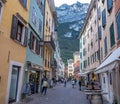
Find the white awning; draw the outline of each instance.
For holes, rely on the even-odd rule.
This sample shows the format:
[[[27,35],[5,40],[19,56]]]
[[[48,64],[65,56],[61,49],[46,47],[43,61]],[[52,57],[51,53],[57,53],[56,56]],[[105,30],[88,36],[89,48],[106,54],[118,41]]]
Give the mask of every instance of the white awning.
[[[116,49],[104,62],[96,69],[94,73],[96,74],[104,72],[110,70],[112,70],[115,66],[118,60],[119,62],[120,60],[120,47]]]
[[[89,73],[94,71],[92,70],[88,70],[90,71],[86,71],[83,73],[80,72],[79,74],[78,72],[78,76],[85,76]]]

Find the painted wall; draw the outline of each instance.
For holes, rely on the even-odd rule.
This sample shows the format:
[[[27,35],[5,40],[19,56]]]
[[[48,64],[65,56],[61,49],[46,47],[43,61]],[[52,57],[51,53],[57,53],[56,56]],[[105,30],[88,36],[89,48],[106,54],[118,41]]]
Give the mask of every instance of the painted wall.
[[[8,84],[8,79],[10,63],[11,60],[19,62],[24,64],[25,63],[26,51],[26,47],[21,46],[21,45],[14,41],[10,38],[11,29],[12,19],[12,15],[17,13],[18,12],[28,23],[28,18],[29,4],[29,0],[28,1],[27,9],[24,9],[23,7],[18,0],[7,0],[7,1],[4,5],[3,9],[2,16],[0,24],[0,44],[1,42],[0,47],[0,61],[1,59],[0,66],[0,75],[2,79],[1,78],[0,87],[0,102],[1,104],[5,104],[6,102],[5,103],[6,97],[6,92]],[[8,92],[7,94],[9,94]]]
[[[29,45],[30,34],[31,30],[35,35],[36,33],[36,37],[38,35],[42,40],[43,36],[43,15],[39,7],[36,2],[36,0],[30,0],[30,9],[29,14],[30,12],[29,19],[29,25],[30,23],[28,34],[28,43]],[[43,64],[43,56],[37,55],[37,54],[32,52],[29,48],[28,46],[27,48],[27,52],[26,61],[29,61],[35,64],[42,66]],[[33,14],[33,7],[36,13],[36,17],[33,18],[36,18],[36,24],[34,24],[32,20]],[[40,19],[42,24],[41,27],[41,33],[39,30],[39,19]],[[32,26],[32,30],[31,27],[30,26]]]
[[[44,21],[44,41],[47,41],[47,40],[45,40],[46,36],[48,36],[49,35],[50,36],[52,31],[52,20],[53,18],[52,18],[52,14],[50,10],[49,3],[48,3],[48,0],[45,0],[46,2],[45,2],[45,16],[44,19],[45,19],[45,21]],[[50,67],[45,67],[45,58],[47,60],[47,63],[49,61],[50,62],[50,55],[51,55],[51,52],[52,52],[50,47],[46,45],[44,46],[44,68],[45,68],[45,70],[50,71]],[[48,21],[48,26],[46,26],[46,20]],[[50,27],[50,31],[49,31],[49,27]],[[47,53],[46,53],[47,50]],[[50,2],[50,1],[49,1]],[[47,55],[46,55],[47,54]]]

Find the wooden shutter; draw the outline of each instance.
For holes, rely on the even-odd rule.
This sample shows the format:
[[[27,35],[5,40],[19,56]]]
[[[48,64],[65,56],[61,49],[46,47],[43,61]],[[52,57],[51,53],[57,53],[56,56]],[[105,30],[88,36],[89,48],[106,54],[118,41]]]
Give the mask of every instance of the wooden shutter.
[[[102,26],[105,27],[106,23],[106,10],[104,9],[102,13]]]
[[[24,45],[27,46],[27,41],[28,33],[28,29],[29,28],[25,27],[25,33],[24,37],[25,35],[24,40]]]
[[[13,15],[12,20],[11,33],[10,37],[13,39],[16,39],[17,31],[18,20],[16,16]]]
[[[110,12],[113,6],[113,0],[107,0],[107,8],[108,12]]]
[[[101,10],[99,6],[98,11],[98,18],[100,21],[101,15]]]
[[[3,3],[6,3],[8,1],[6,0],[2,0]]]
[[[104,42],[104,43],[105,55],[107,54],[107,37],[105,37]]]
[[[38,55],[38,39],[36,39],[36,46],[35,51]]]
[[[30,36],[29,43],[29,48],[32,49],[32,46],[33,36],[32,32],[30,32]]]
[[[38,41],[38,55],[40,55],[40,41]]]
[[[111,47],[115,44],[115,40],[114,33],[114,24],[112,22],[112,25],[110,27],[110,35]]]
[[[120,9],[116,18],[117,26],[118,39],[119,41],[120,39]]]
[[[99,26],[98,29],[98,36],[100,40],[102,36],[101,37],[102,33],[101,30],[101,26]]]

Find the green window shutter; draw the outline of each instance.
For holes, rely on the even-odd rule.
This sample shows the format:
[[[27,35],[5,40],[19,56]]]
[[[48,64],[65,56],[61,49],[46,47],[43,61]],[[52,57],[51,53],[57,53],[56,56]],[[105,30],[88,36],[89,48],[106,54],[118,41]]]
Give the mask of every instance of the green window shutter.
[[[80,52],[80,57],[82,60],[82,52]]]
[[[98,36],[100,40],[102,36],[101,27],[100,25],[98,28]]]
[[[98,18],[100,21],[101,15],[101,10],[99,6],[98,11]]]
[[[17,31],[18,20],[16,16],[14,15],[13,14],[12,20],[11,33],[10,37],[13,39],[16,39]]]
[[[85,52],[85,47],[83,50],[83,55],[84,57],[86,53]]]
[[[85,38],[83,38],[83,44],[85,44]]]
[[[120,39],[120,9],[119,11],[116,18],[117,27],[118,39],[119,41]]]
[[[28,34],[28,29],[29,28],[25,27],[25,34],[24,41],[24,45],[27,46],[27,42]]]
[[[107,0],[107,9],[110,14],[111,9],[112,11],[113,4],[113,0]]]
[[[112,22],[112,25],[110,27],[110,35],[111,47],[115,44],[115,40],[114,33],[114,24]]]
[[[104,42],[104,46],[105,56],[107,53],[107,37],[105,37]]]
[[[106,11],[105,8],[102,12],[102,23],[103,29],[105,27],[106,23]]]

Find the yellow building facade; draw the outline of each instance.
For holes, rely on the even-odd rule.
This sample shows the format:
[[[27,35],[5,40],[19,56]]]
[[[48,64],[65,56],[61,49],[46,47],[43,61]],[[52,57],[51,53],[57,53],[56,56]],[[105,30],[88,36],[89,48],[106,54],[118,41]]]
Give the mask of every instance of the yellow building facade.
[[[25,40],[27,36],[27,31],[29,12],[30,0],[25,0],[27,1],[23,3],[22,0],[7,0],[4,4],[2,1],[2,10],[0,24],[0,62],[1,60],[0,65],[0,104],[6,104],[9,102],[15,102],[19,101],[20,97],[21,97],[22,83],[24,72],[24,67],[26,56],[26,42]]]
[[[50,63],[51,60],[51,56],[53,51],[53,49],[52,45],[54,45],[53,41],[52,32],[52,24],[53,18],[49,3],[50,2],[52,1],[46,0],[45,1],[45,15],[44,20],[45,18],[44,23],[44,43],[45,41],[44,48],[44,69],[47,75],[46,75],[49,79],[50,75],[51,65],[50,66],[51,61]]]

